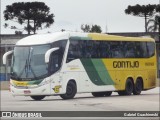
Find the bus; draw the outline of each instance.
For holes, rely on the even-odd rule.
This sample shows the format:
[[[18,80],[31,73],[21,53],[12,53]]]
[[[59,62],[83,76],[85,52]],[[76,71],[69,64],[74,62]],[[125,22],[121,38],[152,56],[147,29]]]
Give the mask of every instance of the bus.
[[[156,55],[156,49],[155,42],[152,38],[136,37],[127,37],[104,34],[96,33],[63,32],[56,32],[47,34],[33,35],[26,37],[18,41],[15,46],[13,50],[6,52],[3,56],[3,64],[5,65],[7,62],[7,56],[12,55],[12,60],[10,78],[10,92],[15,96],[29,96],[35,100],[42,100],[45,96],[58,95],[63,99],[70,99],[74,98],[77,93],[92,93],[93,97],[97,97],[110,96],[114,92],[118,92],[119,95],[132,95],[130,94],[139,95],[143,90],[147,90],[156,87],[157,70]]]

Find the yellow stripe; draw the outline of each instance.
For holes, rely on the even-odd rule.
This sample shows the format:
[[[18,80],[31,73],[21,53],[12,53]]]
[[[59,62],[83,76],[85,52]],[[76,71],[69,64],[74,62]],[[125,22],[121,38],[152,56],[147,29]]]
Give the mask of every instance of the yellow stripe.
[[[119,36],[104,34],[94,33],[90,33],[89,32],[88,37],[90,37],[94,40],[109,40],[113,41],[111,40],[117,41],[121,40],[122,41],[153,41],[154,43],[154,39],[150,38],[135,37],[129,37]]]
[[[28,82],[26,81],[21,81],[11,80],[11,84],[12,83],[17,86],[27,86],[28,84]]]

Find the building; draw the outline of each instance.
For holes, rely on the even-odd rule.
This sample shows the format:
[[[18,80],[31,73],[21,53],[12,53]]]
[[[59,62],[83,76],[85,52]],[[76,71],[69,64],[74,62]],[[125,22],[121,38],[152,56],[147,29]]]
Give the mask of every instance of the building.
[[[7,51],[12,50],[16,42],[24,37],[28,36],[26,35],[0,35],[1,39],[0,44],[0,81],[3,80],[9,80],[10,67],[3,66],[2,62],[2,58],[3,54]],[[8,63],[9,65],[11,61],[11,58]]]

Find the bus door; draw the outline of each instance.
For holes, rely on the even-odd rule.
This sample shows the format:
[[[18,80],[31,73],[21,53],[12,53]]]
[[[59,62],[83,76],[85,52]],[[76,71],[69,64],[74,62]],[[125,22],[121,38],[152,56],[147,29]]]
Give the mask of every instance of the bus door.
[[[55,51],[51,54],[49,68],[50,78],[51,76],[50,80],[51,78],[51,93],[52,95],[53,91],[58,94],[60,92],[61,84],[62,76],[60,72],[59,71],[61,67],[62,61],[62,54],[60,54],[60,50],[56,50],[58,51]]]

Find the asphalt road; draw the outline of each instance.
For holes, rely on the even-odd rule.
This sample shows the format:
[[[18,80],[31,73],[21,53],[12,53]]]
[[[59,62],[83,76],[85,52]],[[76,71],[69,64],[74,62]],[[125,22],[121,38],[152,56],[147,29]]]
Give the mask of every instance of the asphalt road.
[[[77,94],[74,99],[68,100],[63,100],[58,96],[51,96],[47,97],[41,101],[35,101],[33,100],[29,97],[20,96],[14,97],[6,90],[2,90],[1,93],[1,111],[133,111],[134,114],[134,111],[160,111],[160,87],[158,87],[147,91],[142,91],[141,95],[121,96],[114,92],[110,97],[94,97],[89,93]],[[122,119],[126,119],[127,120],[132,118],[123,117]],[[149,119],[150,120],[152,118],[148,117],[143,118],[145,119]],[[160,119],[157,117],[153,117],[152,119]],[[109,117],[110,120],[114,118],[113,117]],[[69,118],[69,120],[70,120],[75,118]],[[142,119],[142,117],[138,118],[138,119]],[[132,119],[137,119],[137,118],[132,117],[134,118]],[[99,118],[99,120],[103,119]]]
[[[50,96],[45,98],[41,101],[36,101],[32,100],[30,97],[18,96],[14,97],[8,92],[10,91],[2,90],[1,93],[1,110],[4,111],[31,111],[29,110],[36,111],[158,111],[160,110],[159,105],[160,107],[159,99],[160,101],[160,87],[156,87],[156,88],[146,91],[142,91],[141,95],[121,96],[120,96],[116,93],[111,93],[113,94],[109,97],[94,97],[89,93],[77,94],[74,99],[68,100],[63,100],[58,96]]]

